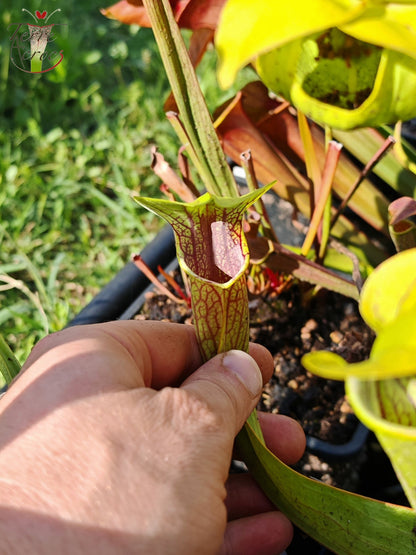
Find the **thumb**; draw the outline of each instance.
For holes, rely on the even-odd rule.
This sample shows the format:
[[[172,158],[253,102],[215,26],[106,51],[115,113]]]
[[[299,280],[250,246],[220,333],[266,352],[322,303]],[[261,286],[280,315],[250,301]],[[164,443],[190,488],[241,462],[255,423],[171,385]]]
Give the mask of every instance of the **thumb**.
[[[263,377],[259,367],[254,359],[248,354],[242,351],[232,350],[216,356],[207,362],[190,376],[181,387],[197,397],[207,405],[213,414],[217,415],[225,424],[233,439],[242,427],[249,415],[258,403],[263,385]]]

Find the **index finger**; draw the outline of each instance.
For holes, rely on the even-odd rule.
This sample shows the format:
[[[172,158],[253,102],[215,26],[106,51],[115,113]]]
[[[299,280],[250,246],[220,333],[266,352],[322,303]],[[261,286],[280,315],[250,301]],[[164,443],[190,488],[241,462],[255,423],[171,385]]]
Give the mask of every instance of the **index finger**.
[[[103,386],[111,387],[111,383],[127,388],[145,386],[157,389],[167,386],[179,385],[194,371],[201,366],[203,362],[193,326],[165,322],[129,320],[79,326],[75,326],[50,335],[38,343],[26,362],[23,370],[36,367],[45,372],[49,363],[53,367],[59,366],[63,374],[68,377],[75,372],[82,377],[84,388],[90,380],[99,380]],[[272,369],[271,357],[266,349],[259,346],[251,346],[250,352],[255,358],[267,381],[270,377]]]
[[[166,385],[176,385],[202,364],[202,361],[193,327],[187,325],[153,321],[140,321],[128,320],[76,326],[48,335],[36,345],[26,361],[18,378],[30,368],[32,374],[44,373],[56,367],[69,373],[68,377],[75,372],[81,376],[83,384],[93,378],[97,379],[103,384],[119,384],[127,388],[144,386],[150,386],[158,389]]]
[[[204,361],[201,356],[194,328],[188,325],[153,321],[141,321],[140,334],[147,347],[151,359],[152,369],[151,383],[145,383],[156,389],[171,385],[180,385],[188,376],[202,365]],[[267,349],[259,345],[251,343],[249,347],[249,353],[256,361],[262,373],[265,384],[270,378],[273,372],[274,366],[272,357]]]

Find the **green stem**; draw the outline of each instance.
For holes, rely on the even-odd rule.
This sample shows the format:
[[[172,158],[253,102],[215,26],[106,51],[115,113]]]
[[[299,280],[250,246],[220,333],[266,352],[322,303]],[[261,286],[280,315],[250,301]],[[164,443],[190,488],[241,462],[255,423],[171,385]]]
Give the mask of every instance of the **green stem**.
[[[330,190],[325,204],[322,219],[322,231],[320,245],[319,247],[318,260],[321,261],[324,259],[330,235],[331,223],[332,194],[332,190]]]
[[[321,236],[318,255],[318,260],[321,261],[324,259],[329,239],[331,227],[331,220],[332,198],[332,184],[334,180],[334,177],[338,160],[338,156],[333,172],[331,179],[331,186],[329,189],[322,217],[321,232]],[[327,157],[329,152],[332,139],[332,131],[327,125],[325,128],[325,150]]]
[[[243,152],[240,156],[241,164],[244,170],[249,191],[251,192],[259,189],[259,187],[254,169],[253,161],[250,150]],[[261,230],[264,236],[277,243],[279,243],[278,239],[269,218],[261,197],[254,204],[255,209],[260,216],[261,226]]]
[[[335,171],[338,161],[341,149],[341,145],[332,140],[329,145],[325,161],[318,201],[311,219],[310,225],[301,250],[301,254],[305,256],[309,252],[317,232],[326,210],[331,206],[330,202],[331,198],[331,190]],[[321,241],[325,246],[328,238],[322,236]],[[325,233],[327,229],[325,225]]]
[[[205,166],[203,162],[197,154],[193,146],[193,143],[190,139],[183,125],[179,118],[178,114],[170,111],[166,113],[167,118],[174,130],[177,136],[181,142],[190,159],[194,165],[200,177],[204,178],[203,177],[205,174]]]
[[[385,155],[395,143],[395,139],[390,135],[367,163],[345,196],[333,217],[330,224],[331,229],[335,224],[339,217],[344,211],[348,203],[356,191],[376,165]]]
[[[190,142],[199,160],[201,176],[207,191],[218,196],[237,197],[238,191],[232,173],[228,165],[220,143],[216,133],[193,67],[181,34],[175,20],[168,0],[144,0],[143,3],[151,21],[152,27],[179,112],[180,117]]]
[[[309,195],[310,193],[310,217],[312,217],[317,200],[316,196],[320,188],[321,178],[321,173],[317,158],[313,140],[306,116],[301,111],[297,111],[297,115],[299,131],[302,143],[306,168],[307,176],[309,180],[310,188]]]

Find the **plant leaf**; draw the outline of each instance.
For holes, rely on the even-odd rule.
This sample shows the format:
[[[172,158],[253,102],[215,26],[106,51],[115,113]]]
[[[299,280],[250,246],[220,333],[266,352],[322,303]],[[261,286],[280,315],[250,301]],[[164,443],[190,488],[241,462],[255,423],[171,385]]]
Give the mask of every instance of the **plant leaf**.
[[[416,317],[416,248],[400,252],[379,265],[364,284],[361,294],[360,305],[360,312],[368,325],[378,332],[406,312],[411,310]]]
[[[173,17],[168,0],[161,0],[157,2],[149,0],[142,1],[152,23],[152,27],[162,60],[179,110],[179,114],[192,148],[198,157],[202,172],[200,176],[207,190],[214,194],[233,197],[238,195],[236,184],[216,133],[207,107],[180,31]]]
[[[172,225],[175,232],[178,258],[181,265],[186,272],[194,274],[205,280],[213,281],[223,284],[234,278],[245,269],[248,262],[248,250],[246,240],[242,228],[242,217],[245,211],[265,192],[270,189],[270,185],[237,198],[216,197],[207,192],[193,202],[187,203],[175,202],[163,199],[156,199],[141,197],[133,197],[139,204],[159,215]]]
[[[317,351],[315,352],[306,353],[301,360],[302,365],[310,372],[316,375],[327,379],[338,380],[345,380],[348,375],[350,365],[339,355],[330,351]]]
[[[342,380],[352,376],[367,380],[375,380],[416,375],[416,319],[414,311],[409,311],[382,329],[375,340],[369,359],[362,362],[349,364],[337,354],[327,351],[318,351],[305,354],[302,358],[302,364],[311,372],[325,378]]]
[[[350,129],[381,125],[413,118],[416,112],[416,103],[414,93],[416,81],[416,59],[393,50],[381,49],[367,43],[359,43],[355,46],[360,55],[354,56],[354,64],[342,54],[323,57],[320,53],[322,36],[312,35],[306,39],[298,39],[278,48],[261,55],[256,61],[256,69],[262,80],[274,93],[281,95],[315,121],[335,129]],[[330,44],[336,45],[335,31],[341,32],[335,29],[330,31]],[[347,35],[342,35],[347,45],[352,39]]]
[[[411,375],[413,371],[416,376],[416,304],[414,310],[401,311],[397,313],[397,318],[383,327],[379,332],[373,346],[370,359],[374,359],[374,364],[379,364],[384,366],[391,365],[393,376],[398,376]],[[416,299],[415,288],[411,291],[410,301]]]
[[[122,0],[108,7],[100,10],[104,16],[110,19],[115,19],[125,24],[136,24],[143,27],[150,27],[150,22],[145,9],[141,1],[139,0]]]
[[[309,185],[305,177],[299,170],[304,162],[304,154],[296,118],[287,110],[279,111],[281,104],[267,96],[267,88],[259,82],[249,83],[227,106],[217,111],[216,125],[224,150],[236,163],[240,163],[240,153],[250,148],[255,172],[259,182],[268,183],[275,180],[274,190],[282,198],[289,201],[297,210],[309,217],[310,213]],[[352,198],[348,206],[373,227],[387,235],[387,199],[369,180],[365,180]],[[384,260],[386,253],[373,245],[367,236],[342,215],[332,231],[333,235],[341,240],[359,255],[361,260],[374,266]],[[341,199],[345,196],[360,172],[342,152],[335,177],[334,191]],[[323,132],[316,125],[312,125],[311,130],[318,158],[322,165],[325,158]]]
[[[319,224],[322,222],[324,212],[331,190],[335,173],[339,158],[342,145],[334,141],[330,141],[325,159],[325,164],[322,175],[322,180],[318,195],[318,197],[308,230],[301,251],[302,254],[306,255],[312,246],[313,241],[318,231]]]
[[[328,0],[299,0],[295,2],[278,2],[272,3],[267,0],[228,0],[221,14],[215,40],[216,47],[220,60],[218,72],[218,80],[221,87],[227,88],[233,83],[237,71],[259,54],[269,51],[291,41],[327,28],[339,26],[353,20],[364,11],[365,3],[353,0],[342,0],[338,1]]]
[[[416,509],[416,474],[414,462],[416,459],[416,438],[411,440],[399,439],[390,435],[378,432],[376,435],[382,447],[389,457],[393,466],[397,476],[412,507]]]
[[[389,206],[389,224],[394,225],[398,223],[411,217],[416,215],[416,201],[410,197],[402,197],[392,202]]]
[[[360,40],[390,49],[395,50],[412,57],[416,58],[416,4],[413,0],[407,3],[397,2],[373,2],[368,8],[363,16],[352,22],[345,24],[340,27],[344,32]]]
[[[356,158],[364,164],[377,152],[382,145],[386,137],[392,133],[391,129],[387,128],[366,128],[347,131],[333,130],[334,137],[343,144],[346,149]],[[374,167],[373,172],[381,179],[401,195],[404,196],[416,196],[416,181],[415,174],[405,167],[399,159],[393,149]],[[416,152],[410,147],[406,148],[414,158]],[[387,207],[383,206],[383,215]]]
[[[301,475],[282,463],[265,446],[249,420],[238,437],[238,447],[251,473],[274,504],[288,516],[293,523],[319,542],[339,555],[391,554],[392,544],[396,555],[409,555],[414,552],[416,537],[415,527],[416,523],[416,512],[410,509],[381,502],[337,489]]]
[[[181,2],[184,6],[177,20],[179,26],[194,30],[201,29],[208,29],[212,30],[216,29],[221,11],[226,0],[190,0],[185,1],[181,0]]]
[[[362,315],[377,333],[369,360],[353,364],[349,364],[336,354],[329,352],[314,352],[304,355],[302,362],[308,370],[323,377],[335,379],[345,379],[347,396],[358,418],[369,428],[374,431],[388,454],[411,504],[416,509],[416,471],[414,467],[414,457],[416,453],[416,279],[415,275],[416,261],[416,248],[398,253],[379,266],[366,281],[361,293],[360,308]]]
[[[202,285],[201,279],[192,274],[189,275],[190,287],[194,317],[194,323],[201,353],[205,361],[215,354],[233,349],[248,350],[249,342],[249,316],[246,277],[241,274],[230,284],[220,284],[207,281]]]
[[[157,151],[156,147],[152,147],[151,150],[152,157],[151,166],[154,172],[163,182],[171,192],[175,192],[182,201],[187,202],[193,201],[198,195],[194,188],[189,188],[180,178],[164,158],[162,154]]]
[[[190,29],[215,29],[218,21],[219,15],[225,0],[171,0],[170,3],[176,20],[179,26]],[[136,24],[145,27],[151,27],[150,20],[141,0],[122,0],[107,8],[100,10],[103,15],[111,19],[116,19],[126,24]]]
[[[349,377],[346,382],[346,390],[353,409],[362,422],[375,432],[383,448],[389,457],[407,497],[413,508],[416,508],[416,472],[414,464],[416,453],[416,400],[414,392],[416,377],[375,381],[364,381]]]
[[[387,421],[410,427],[416,428],[416,406],[414,401],[407,393],[407,388],[410,383],[415,381],[415,378],[401,378],[403,379],[381,380],[374,384],[377,390],[378,406],[380,413]]]
[[[267,267],[271,269],[274,273],[280,272],[288,275],[292,275],[298,279],[312,284],[321,286],[351,298],[358,300],[359,294],[357,287],[353,282],[349,281],[332,271],[301,256],[279,244],[273,243],[273,250],[267,258]],[[256,245],[260,242],[264,242],[264,238],[260,237],[254,240]],[[250,248],[253,243],[253,239],[249,239]]]
[[[225,153],[237,163],[241,163],[240,154],[250,148],[256,176],[260,182],[267,183],[276,180],[275,189],[282,198],[290,198],[293,204],[303,213],[309,213],[308,181],[288,162],[280,154],[255,127],[246,114],[242,101],[243,95],[239,93],[216,120],[216,127],[222,143]],[[273,174],[273,179],[268,179]]]

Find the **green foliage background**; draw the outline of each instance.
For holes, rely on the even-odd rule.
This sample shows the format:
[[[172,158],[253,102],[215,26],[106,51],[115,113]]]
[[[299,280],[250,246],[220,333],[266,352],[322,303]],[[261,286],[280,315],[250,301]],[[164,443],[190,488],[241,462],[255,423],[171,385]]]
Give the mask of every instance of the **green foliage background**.
[[[162,224],[131,201],[132,192],[158,196],[158,180],[150,170],[150,145],[157,143],[169,161],[175,161],[176,141],[163,112],[163,101],[168,91],[168,84],[156,49],[151,30],[125,26],[105,18],[98,12],[101,5],[96,0],[39,3],[32,0],[2,1],[0,59],[0,329],[20,360],[24,360],[34,343],[47,332],[61,329],[129,259],[132,253],[140,251]],[[30,17],[20,10],[46,10],[50,13],[59,6],[62,11],[52,16],[50,22],[65,23],[57,34],[57,43],[64,52],[64,60],[54,71],[40,75],[25,74],[10,63],[10,39],[14,26],[8,29],[9,23],[30,21]]]
[[[178,144],[175,135],[163,112],[163,103],[169,91],[169,85],[150,29],[128,26],[104,18],[98,10],[112,3],[93,0],[58,2],[50,0],[40,5],[36,0],[3,0],[1,13],[0,62],[0,329],[18,358],[23,361],[36,341],[48,332],[60,329],[124,266],[134,252],[139,252],[161,227],[160,221],[132,201],[132,195],[159,196],[159,181],[150,169],[150,146],[156,144],[167,160],[175,166]],[[25,74],[10,63],[10,37],[16,27],[9,27],[10,23],[32,21],[22,8],[31,12],[60,10],[48,21],[62,24],[56,33],[58,47],[64,51],[64,59],[56,69],[41,75]],[[228,94],[218,90],[215,77],[216,58],[212,51],[198,69],[202,89],[212,110],[243,83],[238,82]]]

